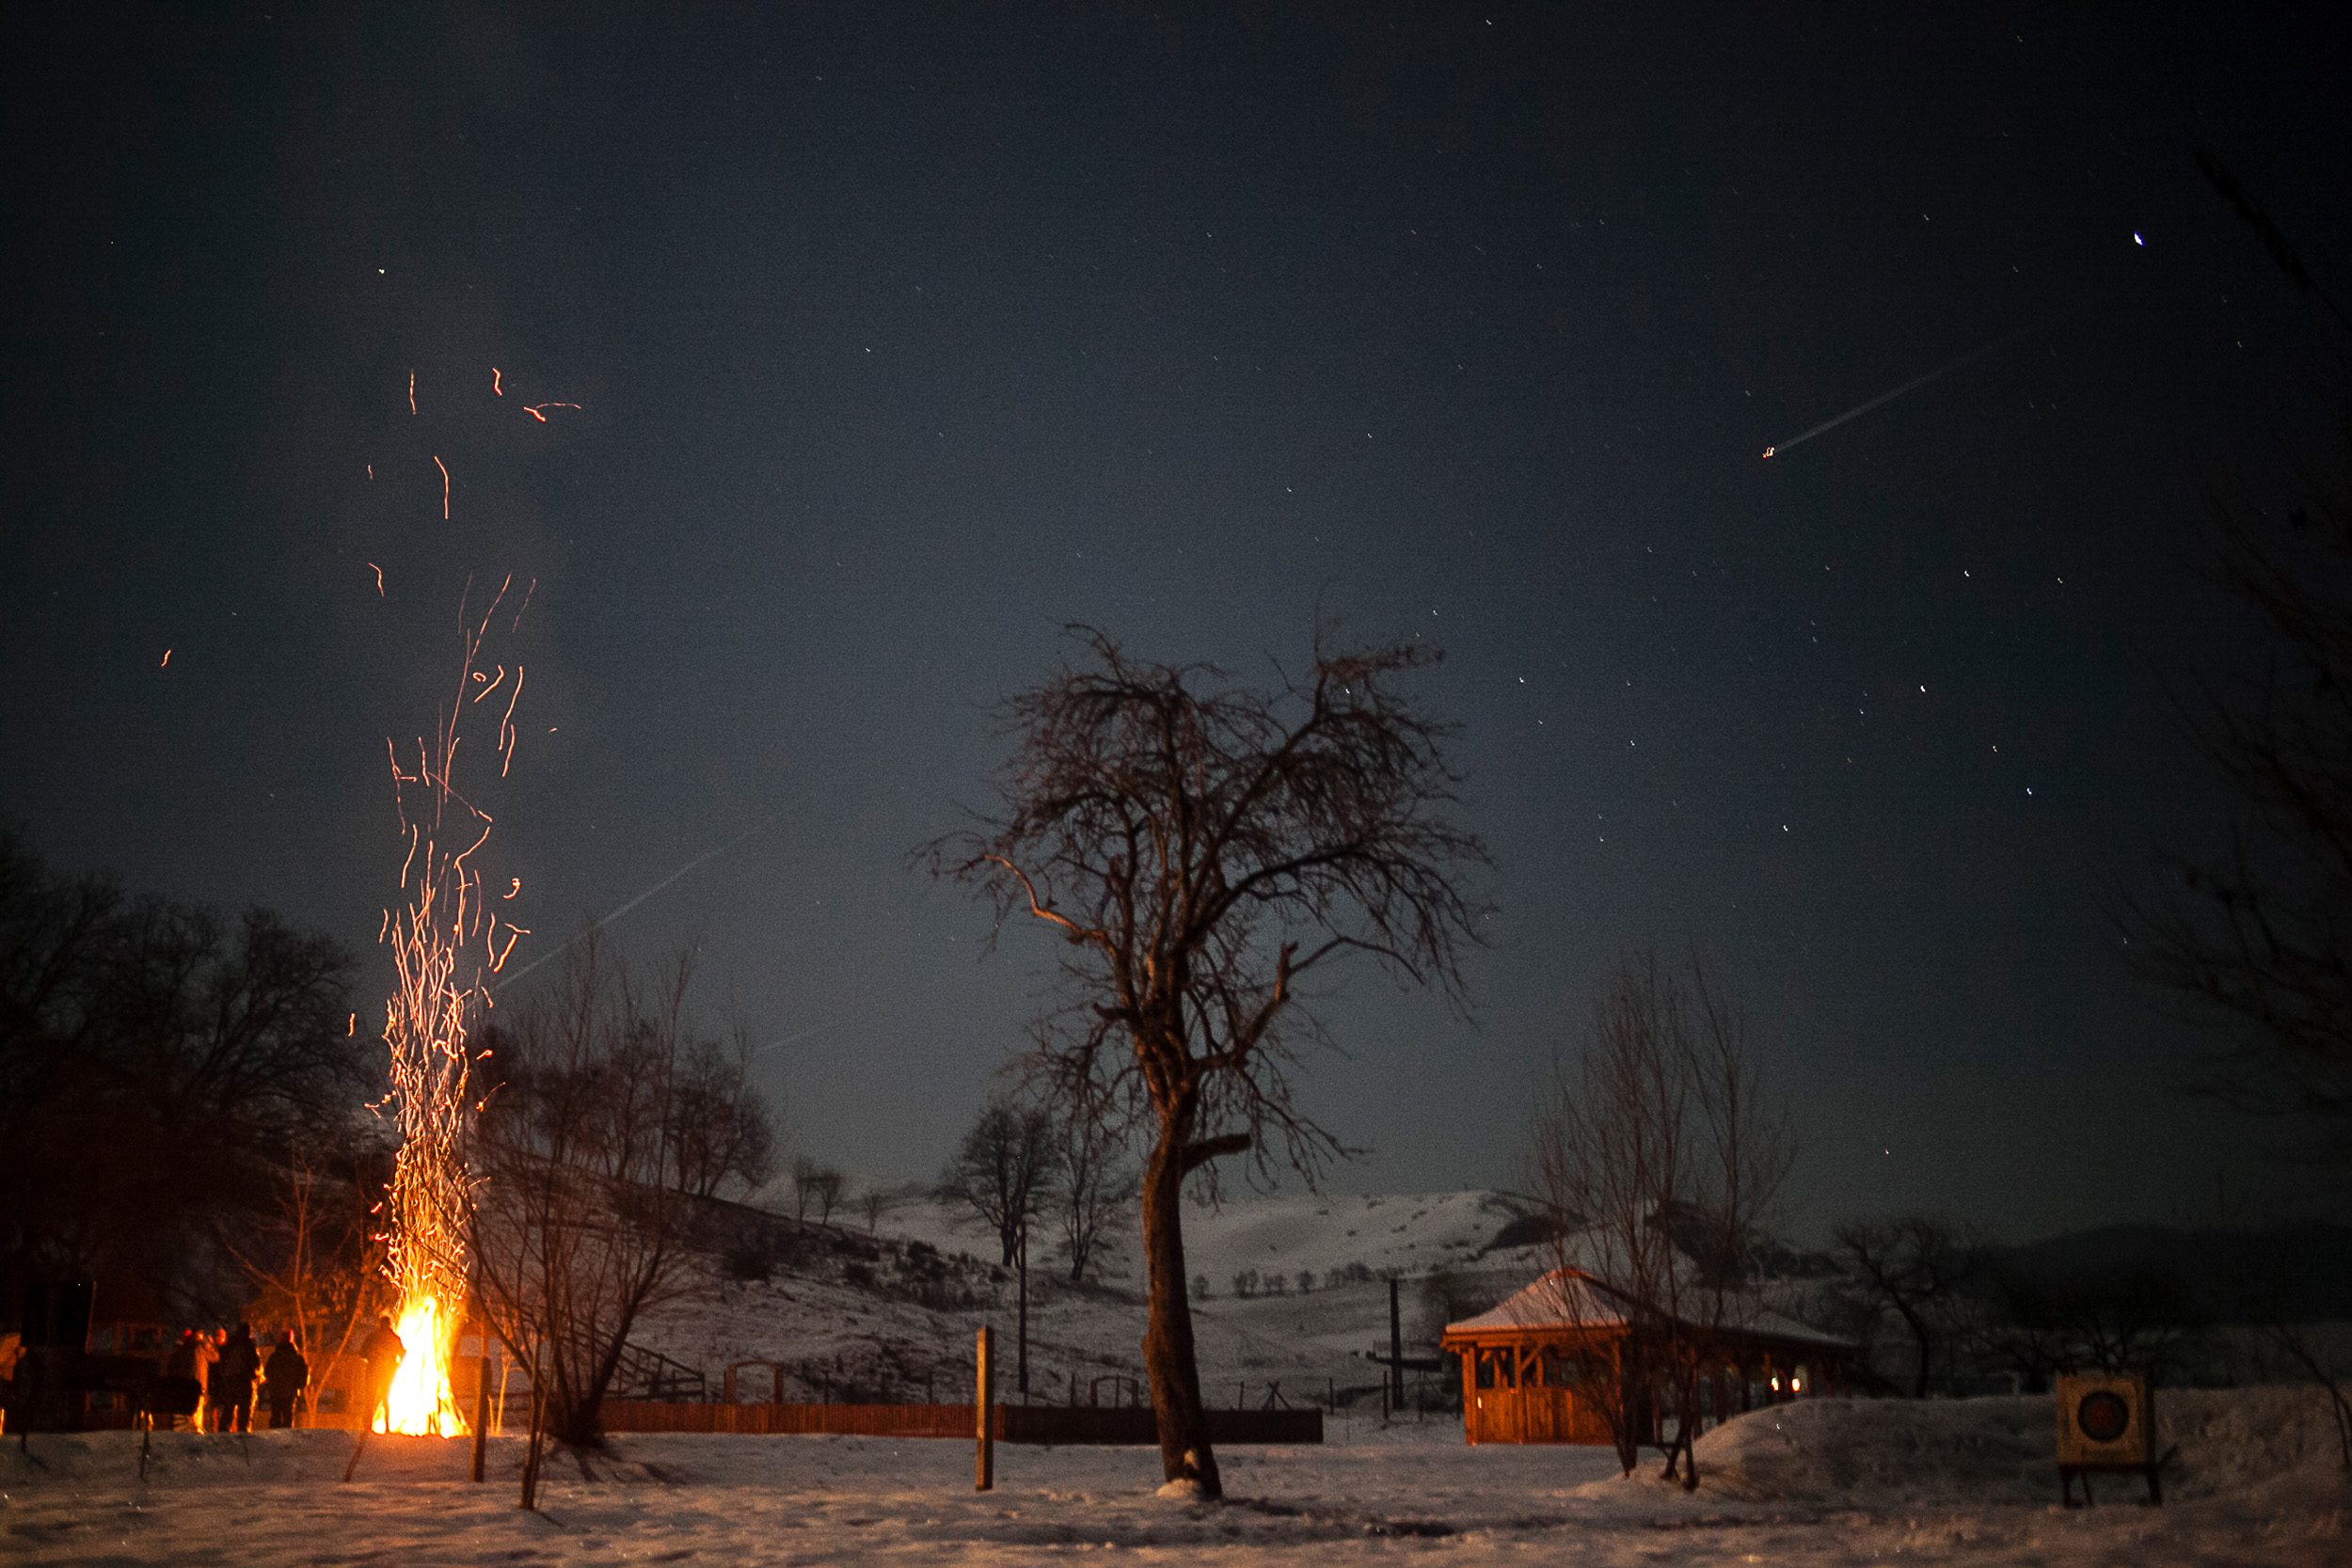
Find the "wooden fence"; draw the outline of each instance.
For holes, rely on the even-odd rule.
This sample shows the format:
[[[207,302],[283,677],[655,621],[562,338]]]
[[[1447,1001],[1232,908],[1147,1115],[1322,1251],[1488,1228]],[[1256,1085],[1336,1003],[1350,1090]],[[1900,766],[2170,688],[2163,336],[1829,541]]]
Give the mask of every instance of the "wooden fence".
[[[923,1438],[972,1439],[976,1430],[971,1404],[775,1404],[678,1403],[607,1401],[602,1407],[603,1426],[611,1433],[718,1433],[750,1434],[834,1434]],[[1153,1413],[1147,1407],[1104,1407],[1010,1404],[993,1408],[994,1440],[1007,1443],[1150,1446],[1158,1441]],[[1220,1444],[1320,1444],[1323,1440],[1323,1413],[1317,1409],[1212,1410],[1206,1412],[1210,1441]]]

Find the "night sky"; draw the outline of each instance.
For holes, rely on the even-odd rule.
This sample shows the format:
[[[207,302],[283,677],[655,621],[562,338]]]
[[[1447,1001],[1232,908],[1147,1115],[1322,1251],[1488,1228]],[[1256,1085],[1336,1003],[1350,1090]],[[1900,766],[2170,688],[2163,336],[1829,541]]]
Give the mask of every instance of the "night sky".
[[[2127,971],[2117,901],[2227,822],[2176,705],[2264,656],[2201,566],[2205,489],[2271,499],[2325,427],[2313,316],[2196,172],[2190,147],[2210,146],[2324,264],[2348,255],[2343,40],[2142,6],[1788,8],[1003,7],[843,5],[485,12],[491,8],[107,9],[73,25],[15,7],[5,40],[7,375],[0,377],[0,811],[58,864],[227,907],[263,901],[362,950],[371,995],[389,968],[372,943],[400,865],[384,741],[412,742],[453,681],[458,596],[513,573],[538,587],[507,651],[529,670],[491,869],[520,879],[536,954],[715,847],[727,847],[611,927],[640,957],[699,942],[707,1016],[751,1029],[795,1148],[882,1178],[929,1177],[1023,1030],[1053,944],[1017,929],[983,962],[984,911],[907,868],[908,850],[987,799],[992,701],[1046,673],[1081,620],[1152,658],[1216,658],[1253,679],[1303,659],[1318,611],[1362,639],[1433,638],[1447,657],[1418,689],[1460,724],[1468,819],[1495,851],[1496,948],[1474,964],[1475,1025],[1358,971],[1329,1010],[1351,1055],[1314,1065],[1308,1103],[1368,1156],[1333,1179],[1363,1191],[1514,1182],[1529,1090],[1625,947],[1704,948],[1744,996],[1806,1139],[1794,1222],[1929,1206],[2017,1237],[2121,1217],[2189,1218],[2251,1190],[2269,1138],[2175,1092],[2194,1033]],[[1759,451],[2007,334],[1992,353],[1766,463]]]

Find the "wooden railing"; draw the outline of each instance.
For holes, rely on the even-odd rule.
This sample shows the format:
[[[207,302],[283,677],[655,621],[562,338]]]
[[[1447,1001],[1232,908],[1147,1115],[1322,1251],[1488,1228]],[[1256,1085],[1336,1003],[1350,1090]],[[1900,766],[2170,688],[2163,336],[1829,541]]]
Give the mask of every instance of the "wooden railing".
[[[970,1404],[731,1404],[606,1401],[601,1411],[605,1430],[613,1433],[710,1433],[750,1434],[829,1434],[971,1439],[976,1426]],[[993,1407],[993,1431],[997,1441],[1020,1444],[1085,1444],[1147,1446],[1158,1441],[1153,1413],[1146,1407],[1101,1407],[1014,1404]],[[1206,1411],[1210,1441],[1222,1444],[1320,1444],[1323,1440],[1323,1413],[1314,1409]]]

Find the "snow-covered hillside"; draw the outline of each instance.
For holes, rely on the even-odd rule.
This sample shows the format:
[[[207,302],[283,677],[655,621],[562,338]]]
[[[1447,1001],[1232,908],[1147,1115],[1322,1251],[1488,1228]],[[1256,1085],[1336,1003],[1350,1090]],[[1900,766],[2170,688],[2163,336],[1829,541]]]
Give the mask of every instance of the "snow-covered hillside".
[[[1454,1300],[1501,1297],[1548,1265],[1543,1248],[1527,1245],[1519,1207],[1498,1194],[1473,1191],[1403,1196],[1279,1196],[1188,1208],[1185,1219],[1190,1274],[1208,1287],[1195,1303],[1203,1377],[1214,1401],[1261,1402],[1278,1384],[1282,1401],[1375,1396],[1380,1373],[1363,1354],[1387,1349],[1390,1274],[1398,1275],[1409,1354],[1428,1351],[1445,1310],[1427,1281],[1442,1277]],[[701,1370],[715,1383],[729,1363],[755,1360],[786,1363],[787,1398],[911,1399],[961,1387],[969,1369],[975,1329],[993,1323],[1011,1353],[1018,1296],[1009,1272],[998,1267],[994,1239],[928,1200],[899,1207],[868,1232],[862,1222],[799,1227],[804,1239],[764,1282],[721,1280],[701,1298],[662,1310],[636,1337],[640,1343]],[[1031,1272],[1030,1393],[1040,1399],[1107,1401],[1132,1395],[1144,1323],[1140,1282],[1126,1247],[1093,1278],[1073,1287],[1057,1262],[1041,1255]],[[768,1373],[747,1372],[764,1398]]]

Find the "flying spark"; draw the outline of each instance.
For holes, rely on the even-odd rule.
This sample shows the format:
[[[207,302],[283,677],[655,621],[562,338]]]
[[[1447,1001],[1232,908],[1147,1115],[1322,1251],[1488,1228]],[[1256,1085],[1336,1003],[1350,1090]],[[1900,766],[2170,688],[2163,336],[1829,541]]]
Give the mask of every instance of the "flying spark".
[[[548,402],[526,406],[526,412],[542,423],[549,422],[544,410],[551,408],[564,408],[578,410],[582,406],[575,403],[560,402]]]
[[[382,568],[377,563],[371,562],[366,563],[373,573],[380,598],[385,596],[385,587]]]
[[[451,515],[450,504],[450,476],[446,466],[438,456],[435,455],[433,459],[441,475],[444,494],[444,519],[449,520]]]
[[[412,416],[417,415],[416,391],[416,376],[413,370],[409,372],[408,383],[408,401]]]
[[[168,668],[173,649],[167,647],[164,652],[159,668]]]
[[[480,1101],[469,1080],[479,1055],[468,1046],[469,1024],[490,1001],[485,978],[502,968],[526,929],[486,915],[483,874],[468,863],[490,838],[494,818],[453,782],[462,727],[476,685],[491,690],[506,677],[504,664],[494,682],[480,669],[491,622],[512,583],[509,578],[476,622],[460,607],[462,657],[455,694],[439,712],[430,745],[421,736],[419,768],[407,774],[388,736],[396,816],[407,846],[399,881],[407,902],[387,912],[379,938],[390,947],[397,985],[386,1006],[388,1091],[375,1109],[392,1108],[401,1135],[387,1203],[385,1272],[399,1293],[398,1331],[405,1346],[386,1409],[386,1430],[415,1433],[462,1432],[448,1370],[467,1290],[465,1234],[477,1183],[463,1152],[473,1107]],[[511,728],[511,703],[501,724]]]
[[[494,395],[503,397],[500,368],[492,367]]]
[[[1790,438],[1764,449],[1760,456],[1767,461],[1845,423],[1951,373],[1990,354],[2054,319],[2045,317],[1995,339]]]

